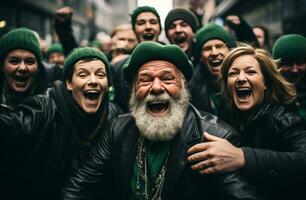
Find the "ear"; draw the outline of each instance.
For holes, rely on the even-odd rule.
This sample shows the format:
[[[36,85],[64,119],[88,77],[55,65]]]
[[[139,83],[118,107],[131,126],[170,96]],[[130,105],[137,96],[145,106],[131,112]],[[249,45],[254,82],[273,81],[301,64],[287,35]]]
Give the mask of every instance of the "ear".
[[[71,81],[70,83],[67,79],[65,82],[67,90],[71,91],[72,90]]]

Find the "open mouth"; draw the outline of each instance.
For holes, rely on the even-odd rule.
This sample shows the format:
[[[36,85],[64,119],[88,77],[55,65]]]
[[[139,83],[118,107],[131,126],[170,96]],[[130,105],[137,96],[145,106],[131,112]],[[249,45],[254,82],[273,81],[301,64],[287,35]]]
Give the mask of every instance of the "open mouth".
[[[155,35],[151,33],[147,33],[143,35],[144,40],[152,40],[153,39]]]
[[[24,75],[19,75],[14,77],[17,82],[23,82],[23,83],[27,82],[30,78],[30,76]]]
[[[218,67],[222,64],[222,60],[216,59],[211,59],[210,58],[209,63],[212,67]]]
[[[158,100],[160,101],[156,101],[148,103],[148,108],[151,112],[156,114],[166,112],[164,111],[168,110],[169,106],[169,102],[167,101],[162,101]]]
[[[248,99],[251,95],[252,93],[252,88],[248,87],[240,87],[236,89],[236,92],[239,99],[244,100]]]
[[[176,44],[180,44],[186,42],[187,40],[187,38],[185,37],[176,37],[175,36],[174,41]]]
[[[85,91],[84,94],[85,99],[89,101],[97,101],[101,93],[102,92],[100,92],[97,90],[87,90],[89,91]]]

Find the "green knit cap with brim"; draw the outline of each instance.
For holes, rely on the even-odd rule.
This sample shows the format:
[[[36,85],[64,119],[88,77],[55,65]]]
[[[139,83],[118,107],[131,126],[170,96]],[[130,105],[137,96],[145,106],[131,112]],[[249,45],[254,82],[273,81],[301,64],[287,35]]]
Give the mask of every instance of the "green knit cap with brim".
[[[107,76],[109,76],[109,62],[107,58],[104,53],[99,50],[95,49],[97,48],[87,47],[80,47],[74,49],[70,52],[65,60],[64,65],[63,72],[64,80],[67,80],[70,72],[74,69],[74,64],[80,60],[90,58],[95,58],[100,60],[104,63],[106,68]]]
[[[301,61],[306,61],[306,38],[301,35],[295,34],[289,34],[287,35],[281,36],[274,44],[272,50],[272,55],[274,59],[280,59],[280,64],[293,64],[294,62]]]
[[[40,45],[38,40],[33,31],[27,28],[21,27],[23,28],[18,28],[11,31],[4,35],[0,40],[0,59],[1,67],[2,67],[5,56],[10,52],[17,49],[22,49],[27,50],[33,53],[37,59],[38,63],[41,63],[42,58],[42,54],[40,49]]]
[[[47,58],[49,58],[51,54],[55,52],[64,54],[63,48],[61,44],[59,43],[54,43],[48,48],[47,53]]]
[[[196,52],[201,52],[203,44],[205,44],[208,40],[217,39],[221,40],[222,41],[226,44],[228,48],[231,48],[235,46],[234,41],[232,37],[223,27],[218,25],[214,23],[210,23],[199,29],[196,35]]]
[[[146,63],[150,61],[160,60],[164,60],[169,62],[175,65],[184,75],[187,81],[191,79],[194,69],[193,65],[189,60],[187,56],[181,48],[176,45],[163,45],[159,43],[150,41],[146,41],[137,45],[127,62],[124,64],[123,69],[124,75],[127,81],[127,82],[131,84],[136,74],[141,66]]]
[[[157,11],[154,7],[146,6],[140,6],[142,7],[137,7],[130,16],[131,16],[131,24],[133,28],[133,30],[135,30],[135,26],[137,17],[138,15],[144,12],[150,12],[154,14],[157,18],[159,23],[160,30],[162,30],[161,26],[161,22],[160,17]]]

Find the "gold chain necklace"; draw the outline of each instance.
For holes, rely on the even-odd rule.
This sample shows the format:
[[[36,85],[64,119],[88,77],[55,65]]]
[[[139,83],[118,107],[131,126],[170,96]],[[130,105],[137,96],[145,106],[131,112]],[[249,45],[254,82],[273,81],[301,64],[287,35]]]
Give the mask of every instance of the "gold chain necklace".
[[[149,191],[149,187],[148,168],[147,154],[146,149],[144,143],[144,139],[145,138],[141,137],[138,140],[138,144],[136,160],[138,169],[137,170],[136,191],[136,195],[137,199],[152,200],[162,200],[161,195],[162,190],[165,178],[166,169],[166,165],[168,160],[169,155],[168,151],[167,157],[163,164],[163,165],[156,178],[154,182],[154,187],[152,187],[151,191]],[[144,186],[144,191],[141,191],[141,182],[143,182]]]

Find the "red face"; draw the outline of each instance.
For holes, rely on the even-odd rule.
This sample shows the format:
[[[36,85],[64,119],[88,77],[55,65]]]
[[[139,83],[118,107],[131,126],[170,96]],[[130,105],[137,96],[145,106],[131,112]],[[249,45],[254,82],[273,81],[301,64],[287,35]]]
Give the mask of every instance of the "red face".
[[[182,78],[177,68],[171,63],[167,61],[159,60],[155,60],[157,61],[152,61],[148,62],[141,66],[139,70],[137,75],[134,89],[135,89],[136,98],[139,100],[144,100],[146,96],[150,93],[156,95],[167,93],[171,97],[179,97],[182,87],[181,80]],[[168,112],[169,102],[155,102],[148,105],[149,110],[150,114],[158,116],[162,116]]]
[[[37,60],[34,54],[31,52],[27,50],[18,49],[10,52],[6,57],[4,61],[4,66],[3,70],[6,82],[11,89],[17,92],[24,92],[31,88],[36,77],[38,70],[38,65]]]

